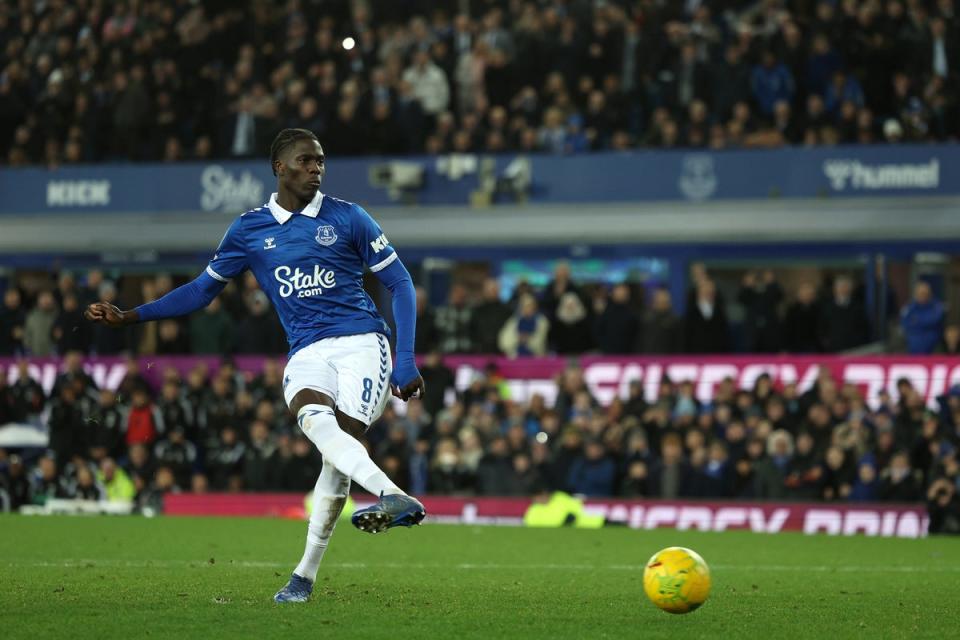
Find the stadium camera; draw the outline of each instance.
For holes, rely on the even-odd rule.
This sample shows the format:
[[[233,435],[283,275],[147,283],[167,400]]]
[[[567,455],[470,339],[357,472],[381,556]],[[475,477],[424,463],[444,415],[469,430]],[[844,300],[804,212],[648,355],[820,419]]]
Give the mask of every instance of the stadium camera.
[[[498,193],[509,195],[517,202],[524,202],[528,199],[532,182],[532,167],[529,158],[519,157],[511,161],[504,170],[497,182],[497,189]]]
[[[425,184],[425,169],[421,164],[414,162],[396,161],[371,165],[369,172],[369,179],[372,186],[380,188],[386,188],[391,199],[395,200],[414,201],[413,193],[423,188]]]

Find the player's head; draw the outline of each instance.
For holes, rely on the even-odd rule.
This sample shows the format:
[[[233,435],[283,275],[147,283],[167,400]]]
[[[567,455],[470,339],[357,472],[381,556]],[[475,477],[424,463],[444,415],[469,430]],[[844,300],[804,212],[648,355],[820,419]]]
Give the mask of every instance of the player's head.
[[[274,140],[271,146],[271,166],[281,188],[289,191],[301,198],[307,200],[312,199],[318,189],[325,173],[324,152],[315,134],[305,129],[288,128],[281,131]]]

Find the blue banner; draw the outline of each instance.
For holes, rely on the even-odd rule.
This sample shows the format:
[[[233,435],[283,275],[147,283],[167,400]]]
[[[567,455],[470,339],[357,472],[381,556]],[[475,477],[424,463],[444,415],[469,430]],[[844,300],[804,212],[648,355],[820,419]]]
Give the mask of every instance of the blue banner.
[[[367,206],[406,205],[480,205],[519,201],[546,204],[671,201],[754,200],[777,198],[955,195],[960,192],[960,145],[928,145],[924,146],[884,146],[708,152],[686,150],[617,152],[572,156],[465,155],[395,158],[330,158],[323,190]],[[94,165],[51,169],[0,169],[0,214],[23,214],[85,212],[224,212],[235,214],[263,204],[276,187],[267,160],[149,165]]]

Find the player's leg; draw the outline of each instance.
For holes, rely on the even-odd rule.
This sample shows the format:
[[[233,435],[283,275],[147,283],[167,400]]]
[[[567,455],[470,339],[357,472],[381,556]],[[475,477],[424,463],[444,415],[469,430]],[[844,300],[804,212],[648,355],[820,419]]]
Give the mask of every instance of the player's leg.
[[[342,473],[375,495],[403,493],[373,461],[365,448],[357,438],[343,430],[338,422],[335,407],[340,394],[337,370],[332,363],[332,342],[339,339],[327,339],[303,349],[292,357],[285,368],[284,394],[291,411],[296,414],[301,430],[315,445],[323,456],[325,465],[330,464]],[[368,354],[353,354],[361,357]]]
[[[333,465],[325,463],[314,489],[312,500],[312,509],[308,526],[308,533],[304,555],[294,571],[289,582],[273,597],[277,603],[306,602],[311,595],[318,569],[342,510],[349,494],[350,478],[338,471]]]
[[[385,336],[378,334],[364,334],[339,338],[332,359],[338,374],[337,415],[341,428],[359,438],[382,413],[390,398],[389,381],[392,367],[389,344]],[[377,504],[355,512],[350,520],[356,527],[367,532],[376,533],[395,526],[411,526],[420,523],[425,516],[424,507],[419,501],[405,494],[391,482],[392,488],[381,492]],[[384,479],[389,482],[385,474]]]

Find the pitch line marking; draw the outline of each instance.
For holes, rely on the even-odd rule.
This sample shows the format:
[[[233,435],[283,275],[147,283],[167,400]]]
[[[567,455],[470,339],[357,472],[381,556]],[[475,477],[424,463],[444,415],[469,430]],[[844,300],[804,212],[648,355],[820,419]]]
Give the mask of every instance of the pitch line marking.
[[[321,567],[340,569],[431,569],[477,571],[490,570],[494,571],[539,570],[595,571],[643,571],[644,565],[615,564],[608,565],[548,563],[544,564],[459,563],[450,564],[428,563],[372,563],[328,562]],[[294,562],[264,561],[238,561],[222,560],[213,565],[202,559],[191,561],[134,561],[91,559],[73,559],[60,562],[45,561],[9,562],[5,564],[9,568],[23,567],[38,568],[89,568],[106,567],[129,568],[220,568],[224,566],[256,569],[261,568],[268,569],[289,568]],[[757,565],[711,564],[711,568],[717,571],[803,572],[846,573],[862,572],[883,573],[960,573],[960,566],[895,566],[873,565]]]

